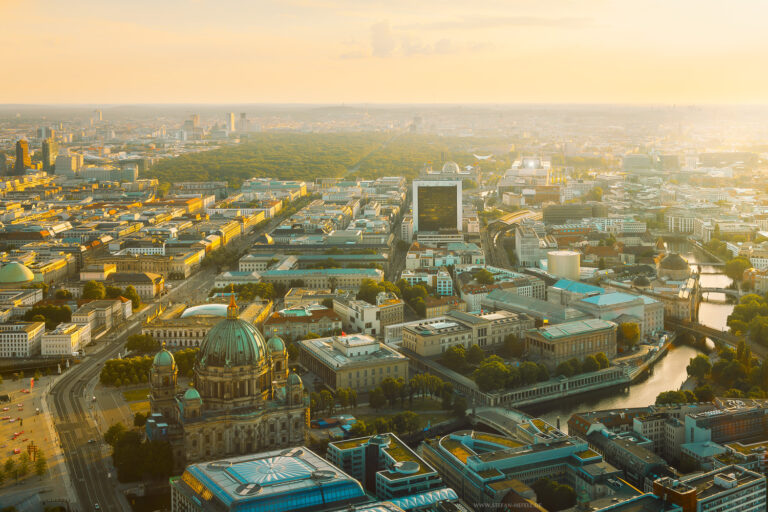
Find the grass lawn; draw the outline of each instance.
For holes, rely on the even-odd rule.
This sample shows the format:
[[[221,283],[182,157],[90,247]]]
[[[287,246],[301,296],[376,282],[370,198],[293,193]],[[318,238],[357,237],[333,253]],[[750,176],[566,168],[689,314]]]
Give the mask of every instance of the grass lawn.
[[[146,400],[147,396],[150,392],[149,388],[141,388],[139,389],[127,390],[122,392],[123,396],[126,401],[131,402],[141,400]]]
[[[360,408],[357,414],[354,410],[349,413],[368,424],[373,423],[375,419],[380,417],[389,418],[399,413],[407,410],[412,411],[418,414],[420,428],[425,428],[429,422],[432,425],[452,418],[451,412],[441,409],[442,401],[426,397],[414,398],[411,404],[406,398],[403,409],[400,409],[398,400],[394,408],[384,408],[377,411],[368,407]]]
[[[140,402],[133,402],[129,404],[132,413],[136,413],[140,412],[143,414],[149,413],[150,409],[150,405],[148,400]]]

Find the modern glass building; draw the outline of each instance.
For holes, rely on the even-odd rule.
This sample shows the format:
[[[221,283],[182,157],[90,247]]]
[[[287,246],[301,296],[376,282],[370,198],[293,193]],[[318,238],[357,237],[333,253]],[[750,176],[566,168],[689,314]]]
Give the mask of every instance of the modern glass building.
[[[364,491],[360,483],[305,447],[285,449],[191,465],[187,467],[182,476],[171,478],[171,512],[225,511],[232,512],[294,512],[311,510],[317,512],[344,509],[372,501]]]
[[[413,228],[414,232],[436,232],[448,230],[462,231],[462,180],[413,180]]]

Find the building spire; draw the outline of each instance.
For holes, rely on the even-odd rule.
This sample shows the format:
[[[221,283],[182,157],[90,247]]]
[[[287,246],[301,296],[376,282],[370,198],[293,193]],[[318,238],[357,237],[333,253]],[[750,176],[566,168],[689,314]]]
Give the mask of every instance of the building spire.
[[[227,311],[227,319],[238,319],[238,307],[236,303],[235,298],[234,286],[232,283],[231,285],[230,302]]]

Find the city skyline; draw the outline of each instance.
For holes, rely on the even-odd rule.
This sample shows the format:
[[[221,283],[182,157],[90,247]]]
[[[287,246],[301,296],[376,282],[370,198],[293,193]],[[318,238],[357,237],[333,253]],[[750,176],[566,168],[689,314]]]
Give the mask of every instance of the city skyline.
[[[17,49],[0,57],[3,68],[15,70],[14,79],[4,84],[3,103],[524,103],[768,104],[768,73],[755,64],[768,45],[759,23],[768,7],[752,0],[726,7],[718,2],[645,2],[642,12],[631,2],[549,0],[542,2],[481,2],[469,8],[458,2],[424,2],[417,5],[396,0],[383,7],[331,0],[264,1],[253,4],[236,0],[214,3],[207,1],[134,2],[130,8],[114,3],[98,3],[86,0],[65,4],[0,2],[5,21],[0,42]]]

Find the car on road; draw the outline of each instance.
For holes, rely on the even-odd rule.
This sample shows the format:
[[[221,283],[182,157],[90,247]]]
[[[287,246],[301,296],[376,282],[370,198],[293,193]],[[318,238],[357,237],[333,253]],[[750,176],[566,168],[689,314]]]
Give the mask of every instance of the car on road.
[[[92,438],[88,440],[88,443],[91,444],[96,442],[95,439]]]
[[[9,407],[5,407],[1,410],[5,411],[9,411],[10,408]]]
[[[14,454],[19,454],[21,453],[21,449],[19,448],[15,448],[13,451]]]
[[[98,503],[95,503],[94,506],[94,510],[100,510],[100,507]]]

